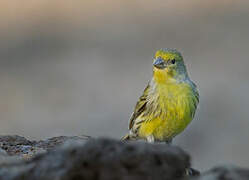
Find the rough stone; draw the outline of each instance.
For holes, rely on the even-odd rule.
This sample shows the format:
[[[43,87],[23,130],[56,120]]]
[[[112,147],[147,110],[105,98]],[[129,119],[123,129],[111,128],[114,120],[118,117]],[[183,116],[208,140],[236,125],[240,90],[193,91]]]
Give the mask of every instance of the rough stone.
[[[85,143],[77,141],[71,141],[60,147],[42,154],[40,154],[28,160],[6,165],[0,165],[0,180],[56,180],[99,180],[114,180],[118,179],[122,180],[157,179],[175,180],[180,179],[184,176],[186,168],[190,167],[189,156],[183,151],[177,147],[158,144],[155,145],[146,143],[124,142],[108,139],[92,139]]]
[[[35,146],[39,148],[41,148],[47,150],[54,149],[56,147],[66,143],[67,142],[76,141],[83,142],[89,139],[91,137],[83,135],[81,136],[65,136],[53,137],[46,140],[42,140],[35,143]]]
[[[234,166],[222,166],[215,168],[203,173],[199,176],[199,172],[190,167],[190,157],[184,151],[177,147],[163,144],[150,144],[142,142],[125,142],[109,139],[92,139],[87,136],[77,136],[69,137],[65,136],[55,137],[46,140],[36,141],[32,141],[20,136],[15,135],[13,136],[0,136],[0,180],[91,180],[141,180],[139,179],[148,180],[152,179],[161,180],[230,180],[249,180],[249,169],[241,168]]]
[[[199,177],[197,178],[193,178],[190,180],[249,180],[249,169],[241,168],[234,166],[230,165],[226,165],[218,167],[211,169],[211,170],[204,173]]]
[[[83,142],[90,138],[87,136],[74,136],[70,137],[64,136],[54,137],[46,140],[34,141],[27,140],[26,138],[19,136],[15,135],[11,136],[7,135],[9,136],[0,136],[0,153],[6,153],[9,155],[14,155],[26,158],[30,158],[37,154],[46,152],[49,150],[64,144],[71,141],[78,141]]]

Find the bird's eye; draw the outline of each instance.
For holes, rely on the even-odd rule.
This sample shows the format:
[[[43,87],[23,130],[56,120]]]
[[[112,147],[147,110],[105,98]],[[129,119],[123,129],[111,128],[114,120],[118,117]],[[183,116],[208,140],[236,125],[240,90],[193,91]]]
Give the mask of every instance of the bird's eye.
[[[171,60],[171,63],[174,64],[175,64],[175,59]]]

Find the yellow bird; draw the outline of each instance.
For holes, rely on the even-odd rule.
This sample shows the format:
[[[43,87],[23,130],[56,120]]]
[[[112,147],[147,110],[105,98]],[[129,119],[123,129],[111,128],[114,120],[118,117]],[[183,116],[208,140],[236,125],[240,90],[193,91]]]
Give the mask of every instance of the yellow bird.
[[[197,106],[199,102],[199,94],[195,85],[189,78],[181,53],[174,49],[160,49],[155,53],[153,65],[153,76],[136,105],[129,123],[129,133],[121,139],[126,140],[146,139],[149,142],[162,142],[171,143],[173,138],[184,130],[194,117]]]

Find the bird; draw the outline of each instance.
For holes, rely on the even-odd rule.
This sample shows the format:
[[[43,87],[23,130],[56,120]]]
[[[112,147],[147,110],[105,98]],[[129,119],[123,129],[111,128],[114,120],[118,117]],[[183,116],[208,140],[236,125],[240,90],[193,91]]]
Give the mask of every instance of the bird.
[[[144,90],[142,95],[136,104],[129,122],[129,133],[124,136],[121,140],[136,140],[143,139],[150,143],[159,142],[164,142],[168,144],[171,144],[174,137],[182,132],[189,124],[193,120],[199,101],[199,95],[196,84],[189,77],[182,55],[178,50],[170,48],[157,50],[153,58],[153,76]]]

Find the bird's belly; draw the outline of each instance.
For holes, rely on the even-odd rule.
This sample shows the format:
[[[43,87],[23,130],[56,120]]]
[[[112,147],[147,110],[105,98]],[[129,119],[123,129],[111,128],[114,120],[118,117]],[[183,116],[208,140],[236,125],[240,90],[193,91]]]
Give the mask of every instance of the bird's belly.
[[[178,98],[171,99],[165,100],[167,102],[165,102],[160,105],[161,111],[162,113],[158,116],[153,118],[152,115],[150,119],[141,124],[141,126],[139,130],[139,136],[145,138],[151,135],[153,135],[155,139],[155,140],[160,141],[170,140],[171,139],[178,134],[184,130],[190,122],[191,122],[192,118],[190,111],[191,105],[190,103],[191,101],[188,97],[178,96]]]

